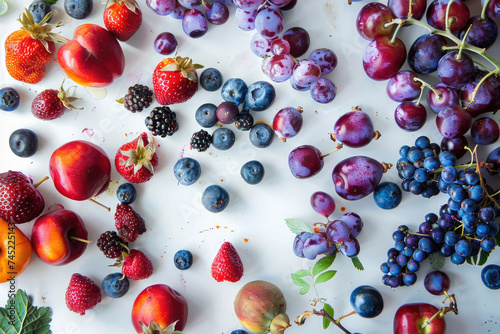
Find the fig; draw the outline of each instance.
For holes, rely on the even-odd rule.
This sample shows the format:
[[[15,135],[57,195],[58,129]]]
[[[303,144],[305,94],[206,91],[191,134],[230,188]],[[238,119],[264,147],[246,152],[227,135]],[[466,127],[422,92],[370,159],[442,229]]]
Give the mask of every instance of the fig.
[[[290,327],[289,318],[285,313],[286,309],[286,301],[280,289],[273,284],[262,280],[258,280],[247,283],[240,289],[235,298],[234,305],[235,313],[239,321],[245,328],[254,333],[268,333],[275,334],[282,333],[286,328]]]

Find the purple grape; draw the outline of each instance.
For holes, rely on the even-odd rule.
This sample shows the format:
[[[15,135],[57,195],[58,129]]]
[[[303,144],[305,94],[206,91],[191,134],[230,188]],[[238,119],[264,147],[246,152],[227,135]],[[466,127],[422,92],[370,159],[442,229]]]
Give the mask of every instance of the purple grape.
[[[321,77],[314,84],[310,85],[310,94],[313,100],[319,103],[325,104],[329,103],[335,99],[337,91],[335,84],[331,80],[327,78]],[[299,88],[303,86],[297,85]],[[294,81],[295,83],[295,78]]]
[[[479,15],[470,18],[466,26],[462,30],[459,35],[462,40],[468,30],[467,36],[465,42],[480,48],[483,49],[487,49],[491,47],[495,42],[498,35],[498,28],[495,22],[487,17],[483,18]]]
[[[189,9],[184,15],[182,22],[182,27],[184,32],[189,36],[193,38],[199,38],[205,35],[207,31],[208,27],[207,20],[205,16],[202,12],[197,9]]]
[[[433,112],[437,113],[443,108],[449,106],[455,105],[459,106],[460,100],[457,91],[453,88],[448,86],[443,83],[438,83],[434,88],[438,93],[437,95],[433,90],[429,90],[427,98],[427,102],[429,106]]]
[[[209,23],[216,25],[221,25],[227,22],[227,21],[229,17],[229,11],[227,6],[219,1],[216,1],[212,3],[205,3],[206,12],[206,16]]]
[[[360,246],[358,241],[354,236],[350,235],[348,239],[339,246],[341,253],[350,258],[352,258],[358,255],[360,251]]]
[[[453,1],[450,6],[449,11],[447,17],[447,10],[448,4],[451,0],[433,0],[427,9],[426,16],[427,22],[433,27],[440,30],[445,30],[446,24],[446,17],[451,21],[450,28],[451,32],[455,33],[460,31],[461,29],[465,27],[467,23],[470,16],[470,10],[464,2],[460,1]]]
[[[434,295],[441,295],[448,291],[450,287],[450,279],[448,275],[444,272],[437,270],[431,272],[427,274],[424,280],[424,286],[426,290],[430,293]]]
[[[465,147],[468,146],[468,142],[466,138],[467,137],[462,136],[453,139],[445,138],[441,141],[441,150],[443,151],[447,151],[451,153],[456,156],[457,160],[464,156],[467,152],[467,151]]]
[[[329,222],[326,227],[326,236],[329,241],[339,244],[344,242],[348,240],[351,234],[349,228],[343,221],[339,220],[336,220]]]
[[[399,72],[388,81],[386,88],[386,92],[389,98],[394,101],[399,102],[412,101],[418,98],[420,94],[422,83],[413,79],[419,78],[414,72],[405,70]]]
[[[461,89],[461,97],[464,108],[473,118],[478,116],[479,114],[491,111],[495,111],[499,109],[500,97],[500,79],[496,76],[489,76],[480,86],[475,93],[479,81],[488,73],[482,70],[476,70],[474,73],[473,81],[465,85]]]
[[[315,147],[311,145],[304,145],[297,147],[291,151],[288,158],[288,162],[290,170],[293,176],[300,179],[307,178],[315,175],[321,171],[324,165],[323,156],[321,152]]]
[[[177,0],[179,4],[187,8],[188,9],[192,9],[197,7],[201,5],[202,3],[202,1],[200,0]]]
[[[406,58],[406,48],[404,43],[398,38],[393,39],[389,36],[381,36],[374,39],[366,48],[363,54],[363,68],[368,77],[378,81],[387,80],[393,77],[401,68],[405,62]]]
[[[293,76],[292,75],[289,79],[289,82],[293,89],[297,90],[298,91],[305,91],[310,90],[311,87],[303,87],[296,84],[293,78]]]
[[[236,6],[237,8],[248,12],[249,11],[257,10],[264,2],[266,0],[233,0],[233,2]]]
[[[336,206],[333,197],[326,193],[321,191],[317,191],[312,194],[310,199],[310,203],[314,211],[327,218],[335,211]]]
[[[174,52],[178,45],[178,43],[175,37],[172,33],[168,32],[161,32],[157,37],[154,42],[154,47],[155,51],[163,55],[168,55]]]
[[[499,136],[499,127],[496,121],[488,117],[484,117],[475,120],[472,124],[471,129],[471,137],[477,144],[482,145],[488,145],[494,143],[498,140]]]
[[[289,10],[294,8],[297,3],[297,0],[290,0],[290,2],[286,5],[280,8],[282,10]]]
[[[283,28],[283,18],[279,11],[274,9],[266,8],[259,11],[255,19],[255,28],[263,37],[271,39],[276,37],[282,32]]]
[[[291,49],[290,54],[291,56],[296,58],[300,57],[306,53],[309,47],[310,43],[310,39],[309,35],[306,30],[300,27],[292,27],[284,32],[282,38],[288,41]]]
[[[338,60],[336,55],[331,49],[325,48],[321,48],[319,49],[313,50],[309,56],[309,59],[313,60],[320,66],[321,70],[321,74],[323,75],[327,74],[331,72],[336,68]]]
[[[494,20],[496,20],[500,19],[500,1],[496,0],[490,0],[486,8],[486,15],[490,18]],[[484,6],[485,0],[481,0],[481,5]]]
[[[155,12],[155,13],[159,15],[164,16],[168,15],[172,13],[176,5],[176,0],[146,0],[146,5]]]
[[[239,112],[238,106],[233,102],[229,101],[225,101],[221,103],[220,103],[216,111],[217,118],[221,123],[226,124],[230,124],[235,122],[238,116]]]
[[[289,54],[290,52],[290,44],[286,40],[279,38],[277,38],[271,41],[271,51],[273,55],[285,54]]]
[[[457,138],[462,136],[470,129],[471,123],[471,116],[460,107],[458,106],[451,106],[441,109],[436,118],[436,123],[438,130],[443,137],[451,139]]]
[[[269,65],[268,71],[268,75],[271,80],[275,82],[283,82],[289,79],[292,75],[295,64],[293,58],[289,55],[281,54],[283,55],[276,55],[272,56],[269,60],[268,67]]]
[[[488,169],[489,174],[492,175],[497,175],[499,170],[500,170],[500,146],[489,153],[486,159],[486,162],[492,164],[492,167]]]
[[[352,236],[357,237],[361,231],[364,225],[362,220],[359,215],[353,212],[347,212],[349,213],[344,213],[339,219],[345,223],[348,227],[350,230]]]
[[[185,14],[189,9],[188,9],[180,4],[177,0],[174,9],[171,13],[170,15],[174,18],[180,20],[182,20]]]
[[[246,31],[250,31],[255,29],[255,20],[258,13],[258,11],[257,10],[249,11],[245,11],[238,8],[237,7],[235,14],[235,21],[237,25],[241,30]],[[260,34],[256,34],[259,35],[260,37]]]
[[[275,6],[279,8],[286,6],[290,4],[291,0],[267,0],[268,3]]]
[[[275,133],[280,139],[284,141],[297,135],[301,128],[303,123],[303,119],[301,111],[295,108],[291,107],[287,107],[278,111],[275,115],[272,125]]]
[[[314,260],[318,254],[322,253],[328,250],[329,248],[328,242],[326,237],[321,233],[314,233],[304,241],[303,252],[304,257],[310,260]]]
[[[418,104],[413,102],[402,102],[396,109],[394,115],[395,120],[397,125],[402,129],[406,131],[416,131],[420,129],[425,123],[427,115],[426,108],[422,104]]]
[[[320,78],[321,74],[321,69],[319,65],[313,60],[308,59],[304,59],[299,61],[294,65],[293,74],[294,80],[297,85],[305,87],[310,86],[314,83]]]
[[[408,53],[408,63],[412,70],[420,74],[428,74],[437,70],[439,61],[445,53],[442,48],[447,44],[443,36],[426,34],[419,37],[412,45]]]
[[[310,237],[313,233],[306,232],[302,232],[298,234],[297,234],[294,240],[293,245],[293,250],[295,255],[299,257],[304,257],[303,252],[304,243],[306,239]]]
[[[373,140],[375,133],[372,121],[368,114],[360,110],[354,110],[344,114],[338,119],[334,125],[332,137],[330,138],[337,140],[350,147],[357,148],[362,147],[368,144]]]
[[[390,8],[383,4],[375,2],[370,2],[363,7],[359,12],[356,21],[356,28],[361,37],[370,41],[378,37],[392,35],[396,27],[395,25],[385,25],[391,22],[395,17]]]
[[[422,18],[426,10],[427,4],[427,0],[388,0],[388,6],[397,18],[406,19],[408,18],[410,3],[411,1],[411,8],[412,18],[419,20]]]
[[[253,53],[257,56],[261,58],[263,58],[267,56],[273,56],[271,47],[273,39],[267,39],[258,33],[256,33],[252,38],[250,44],[250,48]]]
[[[473,79],[474,69],[474,64],[472,58],[465,53],[461,53],[459,58],[459,51],[451,51],[444,55],[440,60],[438,64],[437,70],[438,76],[443,83],[454,88],[459,88],[471,81]]]

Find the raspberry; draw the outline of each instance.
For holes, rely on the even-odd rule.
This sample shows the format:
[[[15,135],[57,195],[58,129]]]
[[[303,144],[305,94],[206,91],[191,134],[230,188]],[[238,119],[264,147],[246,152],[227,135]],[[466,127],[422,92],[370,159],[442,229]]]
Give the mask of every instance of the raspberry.
[[[153,91],[146,86],[140,84],[136,84],[133,86],[129,87],[128,92],[124,98],[124,107],[133,113],[140,112],[144,109],[149,107],[152,102],[153,98]]]
[[[178,123],[176,119],[176,114],[170,108],[166,106],[157,107],[152,110],[150,114],[145,120],[146,127],[151,131],[153,135],[162,137],[171,136],[178,128]]]
[[[199,152],[206,151],[209,147],[212,141],[212,137],[208,132],[204,130],[200,130],[200,131],[194,133],[192,136],[190,143],[191,148],[193,148],[199,151]]]
[[[126,242],[131,242],[135,241],[138,235],[142,234],[146,231],[145,222],[143,218],[132,209],[132,207],[126,204],[121,203],[117,205],[115,216],[115,225],[121,238]]]
[[[102,233],[98,240],[97,239],[97,244],[98,248],[102,251],[107,258],[114,259],[119,258],[123,252],[127,252],[127,243],[114,231],[107,231]]]

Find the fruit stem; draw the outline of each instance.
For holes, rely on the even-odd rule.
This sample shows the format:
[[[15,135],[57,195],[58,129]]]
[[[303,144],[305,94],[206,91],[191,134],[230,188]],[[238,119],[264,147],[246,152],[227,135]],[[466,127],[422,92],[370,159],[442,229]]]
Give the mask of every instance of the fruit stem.
[[[490,76],[500,74],[500,72],[497,68],[497,70],[493,70],[486,74],[478,83],[472,93],[471,99],[467,105],[464,109],[466,109],[476,100],[474,100],[477,93],[482,84],[487,80]]]
[[[464,35],[462,41],[458,50],[459,50],[457,56],[457,60],[460,60],[461,58],[462,52],[465,45],[465,41],[470,30],[472,26],[473,25],[470,25]]]
[[[87,199],[91,202],[98,205],[99,206],[105,209],[109,212],[112,210],[110,208],[95,200],[91,198],[89,199]]]
[[[314,314],[315,315],[323,317],[327,319],[333,324],[336,326],[346,334],[352,334],[352,333],[339,323],[339,319],[335,319],[328,314],[323,308],[319,311],[318,311],[314,309],[311,311],[306,311],[299,315],[294,322],[299,326],[303,325],[305,322],[305,320]]]
[[[449,16],[449,12],[451,5],[454,1],[455,0],[451,0],[447,5],[445,17],[445,31],[451,33],[450,28],[451,23],[455,22],[453,18],[450,19]]]
[[[349,313],[340,317],[334,322],[339,323],[340,323],[341,320],[349,316],[356,314],[356,311],[353,311]]]
[[[486,9],[490,1],[491,0],[486,0],[483,6],[481,13],[481,20],[485,20],[486,16]]]
[[[48,179],[50,178],[47,176],[46,176],[40,180],[33,185],[36,189],[40,184],[41,184]]]
[[[92,241],[88,240],[73,236],[70,236],[69,238],[76,241],[82,242],[88,244],[94,243]]]
[[[381,136],[380,132],[378,131],[374,131],[373,139],[376,140],[378,140]]]
[[[391,163],[387,163],[383,162],[381,164],[383,168],[383,172],[386,173],[393,165]]]
[[[342,145],[344,144],[340,143],[338,145],[337,143],[336,149],[328,153],[324,154],[320,156],[320,159],[323,159],[325,157],[329,156],[329,155],[338,151],[344,146]],[[331,136],[329,137],[331,137],[333,141],[335,141]]]
[[[422,83],[422,88],[421,88],[423,91],[423,87],[426,87],[433,91],[438,97],[438,99],[440,99],[442,98],[442,94],[438,91],[431,85],[423,80],[417,77],[413,78],[413,81]],[[420,101],[420,98],[419,99]]]
[[[421,329],[423,329],[428,325],[429,325],[432,320],[433,320],[442,313],[442,309],[439,309],[436,313],[427,320],[421,327]]]
[[[395,43],[396,38],[397,34],[403,25],[402,21],[401,23],[399,23],[394,32],[391,40],[390,43],[394,45]]]

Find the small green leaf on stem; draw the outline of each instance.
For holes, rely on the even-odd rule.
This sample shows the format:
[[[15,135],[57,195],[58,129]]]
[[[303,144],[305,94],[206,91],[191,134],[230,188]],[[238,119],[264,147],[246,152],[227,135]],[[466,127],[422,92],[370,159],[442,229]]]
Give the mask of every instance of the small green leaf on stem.
[[[316,278],[315,283],[316,284],[323,283],[329,280],[334,277],[337,271],[335,270],[329,270],[322,273]]]
[[[329,304],[325,303],[324,302],[323,308],[328,315],[332,318],[334,318],[334,310]],[[331,322],[328,318],[324,317],[323,318],[323,329],[325,329],[325,330],[330,326]]]
[[[47,307],[36,307],[31,304],[31,302],[26,294],[23,290],[18,290],[13,298],[11,298],[7,301],[6,308],[0,308],[0,333],[13,334],[48,334],[52,333],[50,329],[51,315],[51,310]]]
[[[442,269],[445,263],[445,260],[443,256],[442,256],[438,253],[431,253],[429,257],[431,268],[434,270],[438,270]]]
[[[309,270],[300,269],[300,270],[296,271],[298,272],[292,273],[292,278],[293,276],[298,277],[306,277],[311,276],[311,274],[310,270]]]
[[[298,234],[302,232],[307,232],[312,233],[313,231],[309,225],[305,222],[299,219],[290,218],[286,218],[285,221],[288,227],[293,233]]]
[[[315,276],[327,269],[331,266],[334,261],[336,257],[335,253],[332,255],[328,255],[321,258],[321,259],[317,261],[312,270],[312,275]]]
[[[364,269],[364,268],[361,262],[358,257],[355,257],[351,258],[351,260],[354,266],[357,270],[363,271]]]
[[[299,292],[300,295],[304,295],[310,290],[311,286],[310,285],[302,287],[300,291]]]
[[[295,276],[292,273],[292,281],[293,281],[295,285],[303,287],[301,286],[309,286],[311,285],[304,280],[300,278]]]
[[[57,3],[57,0],[44,0],[47,2],[52,6],[53,5]]]

